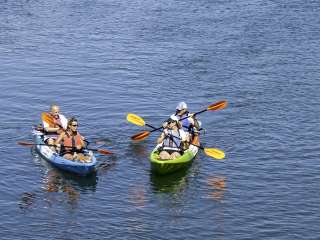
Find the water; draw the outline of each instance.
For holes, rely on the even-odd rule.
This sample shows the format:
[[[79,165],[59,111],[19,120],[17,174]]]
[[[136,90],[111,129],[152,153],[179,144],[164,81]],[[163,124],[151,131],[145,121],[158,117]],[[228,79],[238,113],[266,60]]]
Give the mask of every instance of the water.
[[[0,208],[1,212],[0,229],[2,239],[201,239],[318,239],[320,220],[318,205],[320,199],[319,174],[319,101],[320,27],[319,16],[320,4],[316,1],[204,1],[104,1],[100,0],[84,1],[0,0],[0,58],[1,108],[0,149],[2,164],[0,171]],[[190,110],[195,112],[223,99],[229,100],[228,109],[203,113],[199,117],[207,131],[201,140],[205,146],[219,148],[226,152],[226,161],[217,161],[201,152],[189,169],[166,177],[151,175],[148,157],[158,135],[153,133],[145,142],[131,143],[130,136],[145,129],[126,122],[126,113],[133,112],[142,117],[150,124],[157,126],[171,114],[179,101],[186,100]],[[58,103],[66,116],[78,116],[81,133],[93,142],[102,140],[106,144],[100,147],[116,152],[115,156],[98,156],[100,164],[98,173],[85,179],[56,170],[36,155],[33,150],[16,145],[17,141],[31,140],[31,126],[40,122],[40,113],[47,110],[52,102]]]

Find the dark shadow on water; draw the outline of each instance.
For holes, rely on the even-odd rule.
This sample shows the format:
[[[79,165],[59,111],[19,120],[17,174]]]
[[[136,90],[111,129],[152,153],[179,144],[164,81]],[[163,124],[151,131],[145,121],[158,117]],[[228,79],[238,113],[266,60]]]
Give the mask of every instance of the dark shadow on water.
[[[199,158],[197,155],[191,164],[176,172],[170,173],[172,174],[163,175],[159,175],[152,172],[150,172],[150,180],[152,189],[154,192],[171,193],[178,193],[184,191],[190,182],[195,176],[199,174]]]
[[[188,183],[187,177],[188,175],[189,170],[188,168],[184,168],[179,171],[166,175],[159,175],[152,172],[150,174],[150,178],[151,184],[153,191],[158,192],[170,193],[174,193],[181,192],[185,188]]]

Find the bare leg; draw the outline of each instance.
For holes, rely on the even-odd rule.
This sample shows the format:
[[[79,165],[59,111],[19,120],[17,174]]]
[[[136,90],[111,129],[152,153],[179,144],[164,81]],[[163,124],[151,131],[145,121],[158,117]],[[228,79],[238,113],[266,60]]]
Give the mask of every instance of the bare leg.
[[[174,159],[179,157],[182,155],[178,152],[174,152],[170,155],[170,159]]]
[[[159,154],[159,158],[162,160],[165,160],[170,159],[170,154],[169,153],[165,151],[161,151]]]
[[[73,160],[73,155],[68,153],[63,156],[63,157],[68,160]]]

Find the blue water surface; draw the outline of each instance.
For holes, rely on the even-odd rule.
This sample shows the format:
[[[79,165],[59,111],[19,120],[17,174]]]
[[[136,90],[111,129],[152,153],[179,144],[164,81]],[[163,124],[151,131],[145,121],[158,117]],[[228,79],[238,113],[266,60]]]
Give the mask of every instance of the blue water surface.
[[[233,0],[227,1],[191,0],[141,1],[92,0],[88,1],[0,0],[0,125],[0,149],[2,165],[0,169],[0,225],[1,239],[255,239],[318,239],[320,232],[319,202],[320,198],[319,156],[320,74],[320,3],[316,1]],[[186,101],[191,112],[197,112],[220,100],[228,100],[229,106],[223,110],[203,113],[198,116],[207,132],[201,136],[202,145],[225,150],[226,160],[218,161],[200,151],[190,168],[165,177],[156,176],[150,172],[149,155],[155,144],[158,133],[152,133],[144,142],[132,143],[130,136],[147,129],[126,122],[126,113],[134,113],[144,118],[147,123],[158,127],[173,112],[178,101]],[[59,171],[48,164],[31,149],[18,145],[17,141],[32,141],[31,127],[40,122],[40,112],[47,111],[52,103],[58,103],[66,116],[76,116],[79,120],[79,131],[92,142],[92,146],[104,148],[116,153],[112,156],[98,155],[99,167],[97,174],[85,178]]]

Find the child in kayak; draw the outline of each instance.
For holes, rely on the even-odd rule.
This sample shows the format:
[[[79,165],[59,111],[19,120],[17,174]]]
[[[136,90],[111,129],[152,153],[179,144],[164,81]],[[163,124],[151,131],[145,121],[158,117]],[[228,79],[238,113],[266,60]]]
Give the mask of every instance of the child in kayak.
[[[167,121],[167,123],[166,127],[163,132],[160,136],[157,141],[158,144],[162,144],[162,147],[160,149],[159,158],[163,160],[179,158],[182,155],[185,148],[185,143],[189,141],[189,138],[187,133],[183,130],[181,125],[177,117],[172,115]]]
[[[72,118],[68,120],[68,124],[67,129],[66,131],[61,133],[57,140],[55,142],[56,146],[59,148],[61,147],[60,151],[60,155],[69,160],[78,160],[84,162],[91,162],[90,157],[85,155],[81,152],[86,146],[84,139],[77,130],[78,124],[78,122],[76,118],[72,117]]]

